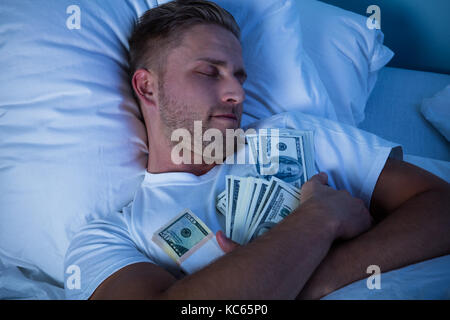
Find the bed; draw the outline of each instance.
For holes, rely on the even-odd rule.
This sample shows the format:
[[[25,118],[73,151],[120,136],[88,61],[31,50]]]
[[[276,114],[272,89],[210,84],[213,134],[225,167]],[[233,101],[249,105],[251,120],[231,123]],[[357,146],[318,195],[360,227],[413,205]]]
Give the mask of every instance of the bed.
[[[0,79],[0,299],[64,299],[64,254],[72,235],[89,220],[120,209],[132,199],[133,192],[142,179],[147,157],[145,127],[127,81],[127,38],[134,20],[148,9],[166,1],[146,0],[78,1],[77,5],[65,0],[52,1],[6,0],[0,6],[0,64],[2,71]],[[250,0],[240,3],[226,0],[216,2],[234,14],[242,29],[244,58],[249,75],[244,123],[294,109],[357,126],[403,146],[405,160],[424,168],[450,182],[450,143],[433,123],[424,117],[422,110],[425,99],[431,99],[450,84],[450,75],[386,66],[395,54],[383,44],[383,32],[365,30],[366,17],[313,0]],[[425,261],[382,274],[382,290],[368,290],[365,278],[329,294],[325,299],[450,299],[450,255]],[[341,72],[347,73],[346,84],[338,84]],[[330,74],[329,61],[334,63],[336,74]],[[339,34],[330,35],[330,29]]]

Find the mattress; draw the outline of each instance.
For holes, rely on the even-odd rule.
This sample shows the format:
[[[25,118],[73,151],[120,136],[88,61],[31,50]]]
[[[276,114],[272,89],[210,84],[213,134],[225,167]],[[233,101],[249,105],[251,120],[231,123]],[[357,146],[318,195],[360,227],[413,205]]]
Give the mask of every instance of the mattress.
[[[360,124],[359,128],[376,134],[390,141],[396,142],[402,145],[405,154],[446,161],[450,161],[450,143],[421,115],[420,108],[423,98],[429,98],[446,87],[450,82],[450,75],[388,67],[384,67],[379,73],[377,82],[368,100],[365,112],[365,120]]]

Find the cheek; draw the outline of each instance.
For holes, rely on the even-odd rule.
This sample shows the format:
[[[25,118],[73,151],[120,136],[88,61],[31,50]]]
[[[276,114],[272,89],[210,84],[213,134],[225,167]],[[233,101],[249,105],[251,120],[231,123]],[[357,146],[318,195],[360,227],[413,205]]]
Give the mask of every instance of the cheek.
[[[217,103],[219,95],[219,89],[216,80],[198,74],[194,74],[187,82],[187,86],[188,90],[191,94],[192,100],[198,100],[203,101],[207,104],[211,104]]]

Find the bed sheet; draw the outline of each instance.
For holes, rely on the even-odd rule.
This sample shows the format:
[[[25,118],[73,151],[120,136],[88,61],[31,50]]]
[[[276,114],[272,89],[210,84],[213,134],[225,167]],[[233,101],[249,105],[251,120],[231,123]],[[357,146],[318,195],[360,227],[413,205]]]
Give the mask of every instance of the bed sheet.
[[[384,67],[379,73],[377,82],[367,103],[365,120],[360,124],[359,128],[376,134],[390,141],[396,142],[402,145],[405,154],[450,161],[450,144],[422,115],[420,111],[421,104],[424,98],[430,98],[450,84],[450,75],[388,67]]]
[[[323,300],[445,300],[450,300],[450,255],[447,255],[414,264],[384,273],[381,269],[381,283],[380,289],[369,289],[367,285],[367,278],[357,281],[331,293],[323,298]],[[411,163],[428,171],[438,176],[448,182],[450,182],[450,162],[441,160],[406,154],[404,157],[404,161]]]
[[[443,256],[428,260],[385,273],[381,270],[380,277],[379,288],[375,288],[367,283],[373,284],[372,275],[374,273],[368,274],[368,278],[357,281],[333,292],[321,299],[324,300],[450,300],[450,255]]]
[[[0,255],[0,300],[60,300],[65,299],[64,288],[53,281],[46,275],[36,268],[27,268],[8,263],[6,259]]]

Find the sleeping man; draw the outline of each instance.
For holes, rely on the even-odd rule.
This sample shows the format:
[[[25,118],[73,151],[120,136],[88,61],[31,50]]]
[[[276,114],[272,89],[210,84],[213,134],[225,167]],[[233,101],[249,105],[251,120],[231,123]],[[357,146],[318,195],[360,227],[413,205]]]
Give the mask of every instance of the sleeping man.
[[[253,128],[282,128],[313,131],[314,135],[315,167],[320,174],[314,175],[301,187],[301,204],[273,228],[246,245],[238,245],[226,237],[215,204],[216,197],[225,189],[225,176],[246,172],[249,177],[254,166],[212,162],[208,161],[175,163],[171,157],[174,144],[172,133],[180,127],[193,134],[194,121],[201,121],[203,132],[214,128],[225,136],[226,129],[239,129],[245,95],[243,87],[246,77],[241,51],[239,29],[231,15],[217,5],[204,1],[174,1],[148,11],[140,20],[130,40],[131,82],[147,128],[149,155],[145,177],[132,202],[121,211],[89,223],[75,235],[66,254],[65,269],[73,264],[80,268],[81,286],[65,288],[68,299],[316,299],[357,280],[367,277],[367,268],[375,264],[383,272],[449,253],[450,249],[450,188],[446,182],[431,174],[401,160],[401,147],[358,129],[298,112],[280,114],[253,124]],[[152,239],[154,233],[186,208],[196,214],[215,235],[223,256],[187,275]]]

